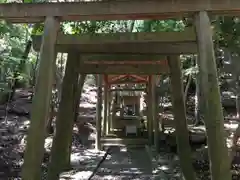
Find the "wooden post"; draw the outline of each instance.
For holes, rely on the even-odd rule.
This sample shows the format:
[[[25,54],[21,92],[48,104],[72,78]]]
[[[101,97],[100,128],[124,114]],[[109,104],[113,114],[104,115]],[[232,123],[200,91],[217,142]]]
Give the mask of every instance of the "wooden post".
[[[107,125],[106,130],[106,134],[108,135],[110,131],[110,112],[111,98],[110,86],[108,84],[107,91],[107,122],[106,127]]]
[[[148,88],[147,97],[147,120],[148,132],[148,136],[150,145],[152,145],[153,138],[152,134],[153,136],[153,103],[152,99],[153,95],[151,94],[153,93],[152,88],[152,76],[149,76]]]
[[[157,122],[158,132],[160,133],[161,130],[162,132],[162,118],[160,114],[159,115],[160,111],[160,94],[158,92],[158,88],[160,87],[158,87],[160,83],[161,78],[160,76],[156,76],[155,87],[155,105],[156,103],[155,110],[155,117]]]
[[[146,93],[145,97],[146,107],[146,111],[147,123],[146,121],[147,125],[147,130],[148,136],[149,144],[152,144],[149,142],[153,142],[150,140],[151,133],[150,135],[150,124],[149,117],[150,119],[149,114],[149,81],[146,85]]]
[[[153,75],[151,81],[152,79],[152,98],[151,96],[152,100],[152,105],[153,103],[152,112],[153,125],[154,129],[154,144],[157,151],[159,148],[159,126],[157,113],[158,103],[156,93],[156,77],[157,76]]]
[[[160,87],[157,88],[157,96],[159,97],[159,101],[160,105],[158,110],[160,114],[159,119],[159,124],[161,133],[162,132],[165,130],[164,128],[163,113],[164,109],[163,105],[164,97],[164,93],[161,93],[162,90],[160,89],[163,88],[163,79],[161,76],[159,80]]]
[[[116,100],[117,100],[114,94],[110,92],[108,93],[110,93],[110,97],[111,101],[108,103],[110,103],[109,106],[109,119],[110,125],[109,129],[110,127],[109,131],[111,131],[113,127],[113,121],[114,115],[113,117],[115,110],[114,109]]]
[[[113,129],[115,127],[116,115],[116,110],[117,108],[116,107],[118,103],[117,100],[116,96],[115,95],[112,101],[111,108],[111,117],[110,115],[111,119],[111,124]]]
[[[143,109],[144,100],[143,93],[141,93],[140,100],[139,113],[140,116],[143,117],[143,111],[144,107]]]
[[[160,123],[159,110],[160,112],[159,108],[160,109],[159,105],[160,101],[160,97],[158,91],[158,86],[160,82],[161,78],[161,76],[156,75],[155,78],[156,76],[155,85],[155,93],[154,91],[155,95],[155,99],[154,97],[155,101],[155,105],[156,103],[155,110],[155,116],[157,120],[158,126],[158,131],[160,131]]]
[[[182,79],[182,75],[179,56],[170,56],[169,58],[168,56],[170,72],[171,84],[172,102],[173,106],[174,120],[176,131],[176,138],[177,142],[178,152],[180,159],[180,163],[182,170],[184,176],[186,180],[193,180],[195,179],[195,175],[191,159],[191,149],[189,143],[189,136],[188,132],[186,116],[186,112],[184,100]]]
[[[99,150],[101,149],[101,142],[100,144],[101,136],[101,126],[102,116],[101,118],[102,112],[101,114],[102,110],[102,75],[97,75],[97,104],[96,111],[97,109],[96,116],[96,133],[95,148]]]
[[[140,116],[140,96],[138,93],[138,98],[139,98],[136,105],[135,106],[135,114],[136,116]],[[134,92],[135,92],[135,91],[134,90]]]
[[[215,58],[212,38],[212,34],[211,25],[207,12],[199,12],[195,18],[196,29],[198,42],[199,54],[199,59],[200,83],[200,89],[203,100],[204,108],[204,114],[208,140],[208,149],[209,155],[212,180],[231,180],[230,165],[230,160],[227,149],[226,144],[224,129],[224,123],[223,114],[220,96],[220,92],[217,73],[216,62]]]
[[[104,91],[103,89],[104,93],[103,95],[104,101],[104,106],[103,104],[104,109],[103,118],[103,129],[102,134],[103,136],[107,134],[107,116],[108,106],[107,108],[108,104],[108,86],[107,77],[108,76],[104,75]]]
[[[76,104],[76,100],[73,98],[76,98],[76,91],[78,84],[78,79],[79,75],[78,71],[79,55],[77,52],[68,52],[68,58],[66,66],[65,75],[63,80],[61,100],[59,105],[59,109],[56,121],[56,133],[54,137],[53,142],[51,153],[51,160],[49,166],[47,180],[56,180],[59,178],[59,174],[66,168],[70,166],[70,160],[72,137],[72,133],[75,115]]]
[[[40,62],[38,74],[37,79],[37,83],[35,89],[35,94],[33,99],[33,103],[31,113],[31,123],[30,127],[28,131],[27,144],[24,159],[24,163],[22,171],[22,178],[25,180],[41,180],[41,168],[42,160],[44,152],[44,144],[46,128],[46,123],[48,119],[49,114],[50,102],[52,93],[53,75],[53,71],[55,67],[55,45],[57,34],[59,27],[59,22],[53,17],[47,17],[45,21],[44,31],[40,53]]]
[[[118,91],[116,92],[117,94],[118,99],[119,97],[119,103],[118,104],[120,107],[120,117],[123,117],[124,113],[124,104],[122,96],[120,96]]]

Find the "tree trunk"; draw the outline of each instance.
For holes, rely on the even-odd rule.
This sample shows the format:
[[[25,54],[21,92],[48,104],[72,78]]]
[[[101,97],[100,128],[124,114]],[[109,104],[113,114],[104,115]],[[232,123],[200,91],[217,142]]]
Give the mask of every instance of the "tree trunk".
[[[226,54],[226,57],[224,58],[228,58],[230,61],[230,66],[231,70],[230,68],[232,75],[234,83],[235,81],[235,86],[234,91],[235,89],[236,102],[235,100],[236,106],[236,114],[237,118],[239,118],[240,112],[240,75],[239,77],[240,73],[239,67],[240,65],[239,60],[240,60],[238,56],[234,56],[234,53],[226,49],[224,50],[224,54]]]
[[[76,94],[77,92],[76,97],[75,112],[74,122],[77,122],[78,114],[79,110],[79,106],[82,94],[82,92],[84,84],[86,78],[86,74],[81,74],[79,78],[77,91]]]
[[[18,77],[18,73],[20,72],[21,74],[24,70],[25,66],[28,55],[31,49],[32,43],[33,42],[29,40],[27,43],[25,50],[23,54],[22,58],[18,67],[14,73],[13,82],[11,95],[10,93],[10,101],[12,100],[15,94],[15,92],[19,83],[19,81],[17,77]]]
[[[37,74],[37,69],[39,61],[39,54],[41,53],[37,53],[36,61],[32,68],[32,77],[33,75],[31,83],[32,87],[32,89],[31,100],[32,100],[35,93],[35,89]]]
[[[46,128],[47,134],[53,134],[54,132],[54,128],[52,123],[56,113],[55,110],[54,100],[51,100],[51,104],[49,119],[47,123]]]
[[[236,152],[238,148],[238,140],[240,137],[240,87],[239,76],[236,75],[236,109],[238,122],[238,126],[234,134],[232,144],[233,146],[232,147],[231,160],[235,159],[234,158],[235,155],[236,157]],[[237,71],[236,73],[238,74]]]
[[[33,99],[33,102],[31,116],[31,122],[30,127],[28,131],[26,151],[25,150],[24,162],[22,170],[22,176],[23,180],[41,180],[41,168],[42,160],[44,152],[44,142],[45,138],[46,124],[48,117],[51,97],[51,93],[53,81],[53,72],[55,64],[55,44],[58,30],[59,26],[59,22],[53,17],[47,17],[45,21],[44,33],[42,39],[42,44],[40,52],[40,64],[37,78],[37,82],[35,91],[35,95]]]
[[[56,99],[58,104],[59,104],[61,96],[62,87],[62,83],[64,74],[64,68],[65,64],[63,60],[63,53],[59,53],[61,54],[60,59],[60,67],[56,68],[56,83],[57,97]]]
[[[182,74],[180,66],[180,60],[178,56],[170,56],[168,59],[170,70],[171,87],[172,99],[174,117],[174,121],[176,130],[176,138],[177,142],[178,152],[180,159],[180,163],[181,167],[185,180],[193,180],[195,179],[195,175],[191,159],[191,149],[189,143],[189,135],[187,126],[186,113],[184,98],[183,89],[182,78]]]
[[[237,150],[238,148],[238,144],[237,144],[240,137],[240,124],[238,124],[238,126],[234,134],[232,142],[232,149],[231,156],[231,160],[233,160],[236,155]]]
[[[238,140],[240,137],[240,78],[239,73],[240,75],[239,66],[239,57],[233,57],[233,53],[228,51],[229,58],[230,58],[233,71],[234,72],[232,72],[235,79],[235,86],[236,104],[236,111],[238,122],[238,126],[235,132],[233,137],[232,144],[231,160],[233,161],[235,156],[237,156],[236,151],[237,153],[238,145]]]
[[[186,105],[187,103],[187,99],[188,91],[192,80],[192,76],[191,73],[188,77],[187,83],[185,88],[184,95],[184,101]]]
[[[75,99],[76,91],[78,83],[78,77],[79,75],[78,70],[79,58],[78,60],[79,54],[76,52],[69,52],[68,57],[65,73],[62,86],[62,91],[61,100],[59,105],[59,109],[56,121],[56,132],[54,137],[53,142],[51,153],[51,159],[48,170],[48,174],[47,179],[50,180],[59,180],[59,174],[65,169],[69,168],[70,164],[70,160],[69,156],[71,148],[73,124],[74,124],[74,118],[75,114],[74,111],[76,107],[75,104],[76,103]]]
[[[194,113],[195,117],[195,124],[196,126],[199,125],[201,120],[200,115],[200,89],[199,85],[200,87],[198,76],[198,74],[195,81],[196,88],[195,95],[195,109]]]
[[[236,107],[237,117],[239,120],[240,116],[240,83],[237,77],[236,84]]]
[[[200,69],[198,64],[196,60],[196,65],[198,69],[198,73],[196,74],[195,87],[196,85],[195,98],[195,113],[194,111],[195,117],[195,124],[196,126],[202,124],[200,123],[204,123],[203,120],[202,115],[203,117],[202,109],[203,111],[203,101],[201,95],[201,91],[200,86],[201,88],[200,82],[201,84],[200,80],[199,69]]]
[[[216,63],[213,46],[211,24],[207,12],[199,12],[196,16],[196,29],[198,41],[199,55],[198,61],[200,68],[201,91],[204,103],[204,112],[205,122],[207,134],[209,159],[210,159],[211,179],[214,180],[231,180],[230,165],[230,161],[226,144],[224,128],[224,121],[222,108],[220,96],[220,92],[217,73]]]

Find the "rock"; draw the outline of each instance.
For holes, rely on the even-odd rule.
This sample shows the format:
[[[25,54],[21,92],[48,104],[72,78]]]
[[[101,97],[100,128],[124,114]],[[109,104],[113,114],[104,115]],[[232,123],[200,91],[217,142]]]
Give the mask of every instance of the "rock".
[[[45,146],[44,144],[45,149],[46,149],[50,150],[52,146],[53,138],[54,137],[49,137],[45,139]]]

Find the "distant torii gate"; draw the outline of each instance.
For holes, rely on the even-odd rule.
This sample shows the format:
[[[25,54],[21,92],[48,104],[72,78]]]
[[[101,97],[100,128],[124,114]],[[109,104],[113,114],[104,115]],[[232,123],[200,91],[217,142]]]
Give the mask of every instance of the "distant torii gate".
[[[105,144],[130,144],[140,144],[145,142],[147,144],[152,143],[153,138],[152,136],[153,128],[154,126],[155,137],[154,135],[155,143],[154,143],[156,147],[159,147],[159,131],[158,118],[153,113],[157,114],[157,112],[154,112],[153,109],[154,107],[156,109],[154,105],[155,100],[153,100],[157,97],[151,96],[156,94],[150,92],[155,91],[155,84],[157,84],[152,81],[154,80],[155,82],[157,78],[152,78],[152,76],[150,75],[136,75],[127,74],[123,75],[103,75],[104,83],[104,94],[103,98],[104,100],[104,104],[103,123],[99,123],[96,124],[100,132],[101,128],[104,132],[99,134],[96,139],[97,145],[101,146],[99,142],[100,140],[100,134],[108,134],[109,130],[110,116],[110,106],[109,102],[110,96],[109,92],[116,91],[135,91],[135,88],[129,89],[112,89],[112,91],[111,91],[110,86],[116,84],[137,84],[139,83],[146,84],[148,88],[146,89],[136,89],[138,92],[139,90],[143,91],[147,90],[148,97],[148,101],[147,106],[148,106],[147,121],[148,127],[147,125],[148,133],[148,143],[146,140],[140,139],[123,139],[119,140],[114,138],[101,138],[103,139],[101,141]],[[104,128],[102,128],[98,127],[100,124],[102,124]],[[102,96],[99,93],[98,97]],[[111,115],[112,119],[115,116]],[[169,66],[165,66],[166,69]],[[99,118],[98,121],[102,121]],[[102,103],[98,101],[98,103],[100,103],[101,104]]]

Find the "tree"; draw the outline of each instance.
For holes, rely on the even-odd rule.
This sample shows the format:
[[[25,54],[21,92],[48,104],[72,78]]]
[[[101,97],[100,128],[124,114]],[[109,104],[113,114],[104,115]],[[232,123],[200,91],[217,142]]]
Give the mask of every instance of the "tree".
[[[30,75],[26,70],[27,61],[31,63],[32,59],[28,59],[28,55],[30,51],[31,47],[31,41],[28,41],[29,37],[29,30],[27,26],[23,25],[15,25],[9,24],[1,20],[0,25],[0,39],[1,43],[0,56],[1,66],[0,64],[1,72],[1,78],[2,84],[8,84],[9,90],[6,91],[10,92],[11,90],[11,94],[9,98],[11,100],[14,94],[16,88],[19,83],[27,82],[28,83],[30,79]],[[21,84],[20,87],[22,86]]]
[[[215,45],[216,43],[218,49],[222,49],[225,55],[225,59],[223,60],[230,60],[231,66],[231,70],[233,71],[229,72],[232,74],[235,85],[234,89],[236,97],[236,105],[237,117],[239,120],[240,108],[239,103],[240,97],[239,78],[240,74],[239,70],[240,50],[239,52],[240,46],[240,25],[239,21],[240,21],[239,17],[232,16],[225,17],[221,16],[216,19],[215,24]],[[240,123],[237,128],[233,138],[232,157],[235,155],[235,152],[237,148],[237,142],[240,136]]]

